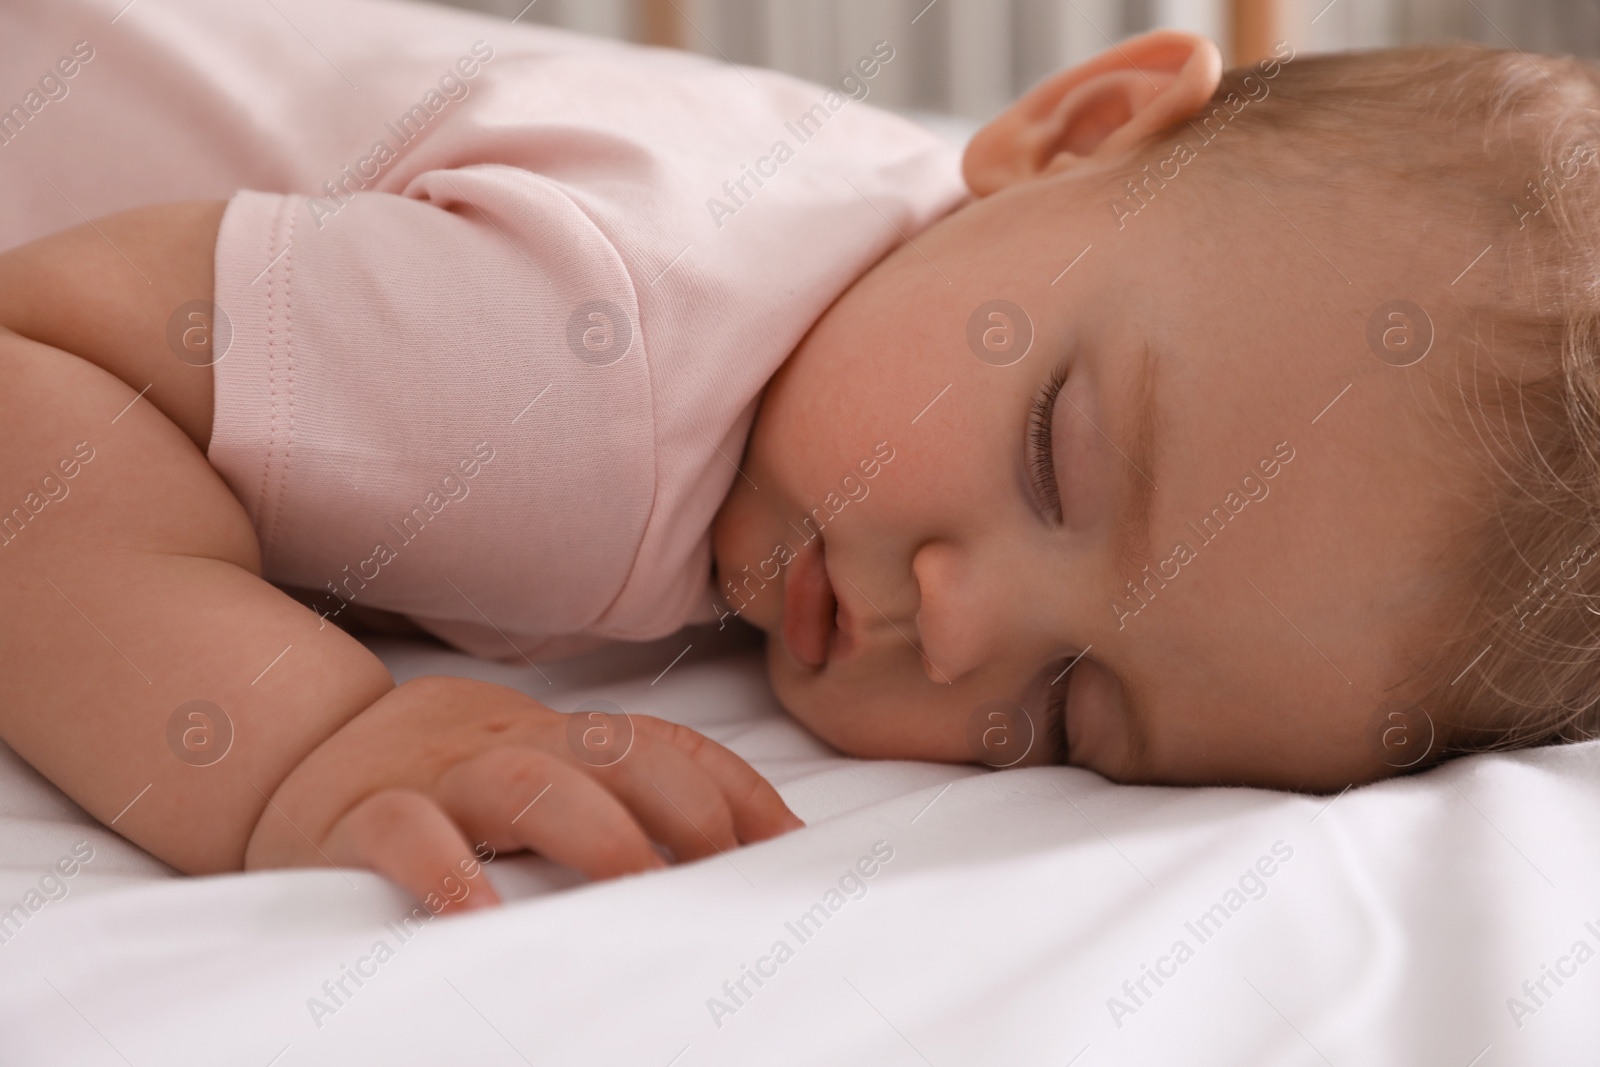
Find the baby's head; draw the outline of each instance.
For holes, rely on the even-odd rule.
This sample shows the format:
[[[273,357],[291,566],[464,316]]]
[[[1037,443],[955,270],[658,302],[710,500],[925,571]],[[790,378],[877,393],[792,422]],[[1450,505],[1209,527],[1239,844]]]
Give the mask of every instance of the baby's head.
[[[823,738],[856,755],[1026,765],[1064,760],[1121,781],[1338,789],[1466,751],[1592,736],[1600,693],[1600,465],[1600,131],[1600,79],[1580,62],[1463,46],[1273,60],[1223,75],[1215,46],[1200,37],[1159,31],[1045,81],[974,137],[963,164],[974,199],[885,258],[838,298],[770,383],[714,537],[720,589],[743,618],[768,632],[769,675],[782,704]]]

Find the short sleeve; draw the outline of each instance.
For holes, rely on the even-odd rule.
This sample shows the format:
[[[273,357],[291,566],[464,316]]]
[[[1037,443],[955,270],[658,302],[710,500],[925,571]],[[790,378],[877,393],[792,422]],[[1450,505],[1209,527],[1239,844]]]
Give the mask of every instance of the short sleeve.
[[[402,195],[371,192],[335,199],[240,191],[228,204],[215,250],[216,302],[232,336],[215,369],[216,416],[208,457],[244,504],[259,535],[267,579],[324,593],[328,609],[353,601],[438,623],[452,641],[481,656],[534,655],[541,640],[581,632],[622,590],[649,518],[656,483],[649,371],[633,285],[621,258],[587,216],[553,183],[521,169],[492,165],[420,174]]]

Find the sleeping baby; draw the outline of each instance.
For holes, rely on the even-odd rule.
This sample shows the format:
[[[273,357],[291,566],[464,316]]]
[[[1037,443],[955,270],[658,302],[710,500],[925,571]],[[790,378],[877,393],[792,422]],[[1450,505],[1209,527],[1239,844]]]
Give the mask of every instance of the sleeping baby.
[[[322,865],[367,866],[425,898],[459,874],[453,909],[496,903],[475,851],[528,849],[600,879],[698,858],[802,825],[740,757],[688,728],[633,714],[622,759],[613,717],[561,714],[519,690],[433,675],[398,684],[352,631],[423,632],[474,655],[532,667],[613,641],[653,640],[691,623],[758,627],[780,703],[825,742],[862,757],[1086,767],[1114,781],[1335,791],[1470,751],[1581,738],[1595,731],[1600,400],[1594,307],[1595,75],[1579,62],[1462,46],[1311,57],[1282,44],[1266,61],[1225,72],[1210,40],[1170,30],[1141,35],[1040,83],[957,150],[869,100],[908,45],[885,38],[864,49],[831,84],[429,8],[344,0],[320,9],[315,46],[268,6],[30,0],[0,15],[0,70],[44,72],[0,121],[7,210],[0,217],[0,581],[5,591],[0,737],[102,822],[185,873]]]

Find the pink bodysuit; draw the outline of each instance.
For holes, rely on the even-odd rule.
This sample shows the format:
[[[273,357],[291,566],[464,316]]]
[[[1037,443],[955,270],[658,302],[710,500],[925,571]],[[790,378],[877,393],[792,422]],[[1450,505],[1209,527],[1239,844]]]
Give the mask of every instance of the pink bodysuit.
[[[897,54],[892,40],[868,49],[831,88],[677,52],[640,48],[426,6],[354,0],[224,4],[201,0],[122,0],[12,0],[0,14],[0,109],[22,108],[0,119],[0,248],[124,207],[190,197],[231,197],[215,250],[215,307],[174,308],[174,359],[197,329],[213,333],[217,412],[208,456],[252,516],[269,581],[319,591],[326,615],[350,602],[400,612],[448,642],[479,656],[511,660],[567,655],[607,639],[650,639],[714,615],[709,524],[733,481],[763,386],[834,297],[891,248],[954,207],[963,197],[956,152],[922,128],[856,100]]]

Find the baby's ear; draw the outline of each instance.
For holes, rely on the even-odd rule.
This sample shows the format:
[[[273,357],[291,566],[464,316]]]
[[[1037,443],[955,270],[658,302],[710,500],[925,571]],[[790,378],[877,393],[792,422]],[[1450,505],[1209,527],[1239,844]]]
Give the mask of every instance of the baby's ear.
[[[984,197],[1014,183],[1069,169],[1090,160],[1102,162],[1129,148],[1148,135],[1190,117],[1212,96],[1221,78],[1222,64],[1217,46],[1207,38],[1179,31],[1159,30],[1137,36],[1081,64],[1048,77],[974,135],[963,156],[963,176],[974,195]]]

